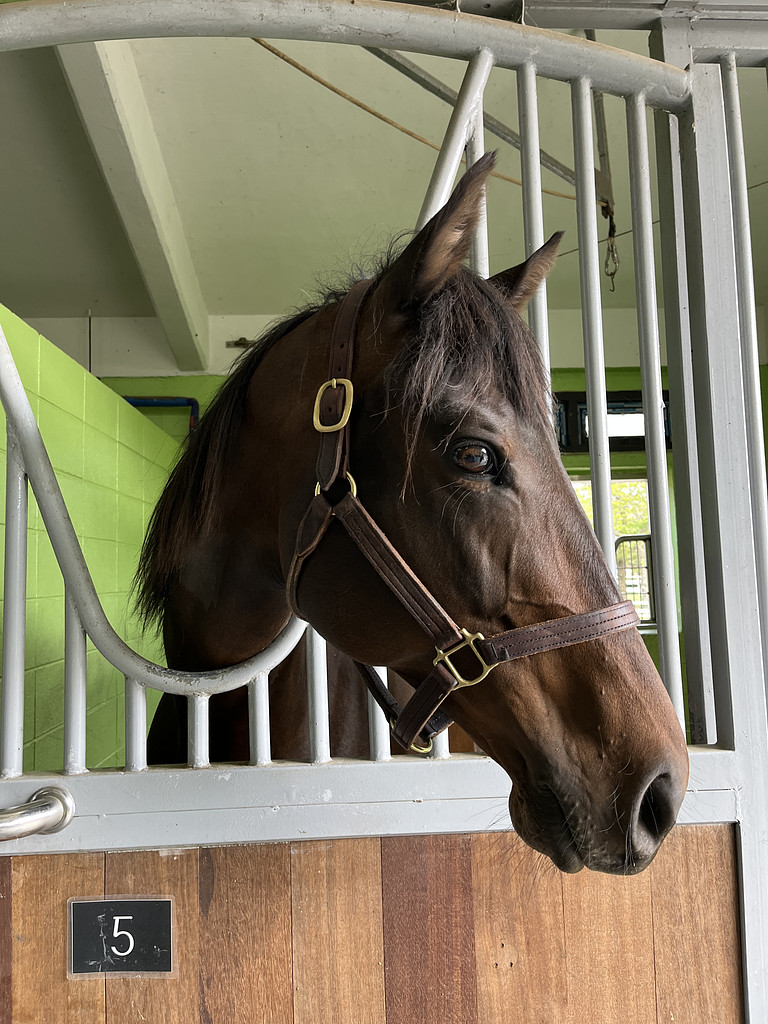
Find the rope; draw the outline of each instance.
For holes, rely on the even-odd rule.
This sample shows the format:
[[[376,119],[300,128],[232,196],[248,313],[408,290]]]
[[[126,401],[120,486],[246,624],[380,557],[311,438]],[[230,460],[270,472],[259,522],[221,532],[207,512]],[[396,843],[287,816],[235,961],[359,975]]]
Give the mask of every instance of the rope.
[[[292,67],[341,98],[411,138],[428,146],[434,150],[440,153],[440,146],[395,121],[332,84],[283,52],[260,38],[253,38],[253,41]],[[545,188],[541,188],[543,193],[556,197],[576,201],[576,196]],[[522,187],[521,180],[493,171],[490,176]]]

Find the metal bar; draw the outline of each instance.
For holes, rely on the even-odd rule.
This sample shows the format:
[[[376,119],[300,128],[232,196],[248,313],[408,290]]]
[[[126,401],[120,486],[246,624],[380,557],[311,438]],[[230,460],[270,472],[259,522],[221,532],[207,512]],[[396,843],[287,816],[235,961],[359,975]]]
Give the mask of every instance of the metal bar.
[[[367,51],[429,92],[454,107],[458,94],[452,89],[407,58],[396,52],[373,47],[366,47]],[[522,140],[521,135],[485,111],[483,121],[485,129],[517,150],[522,150]],[[570,185],[575,186],[575,172],[543,150],[540,153],[540,165],[554,174]]]
[[[693,381],[685,232],[683,213],[683,192],[678,119],[658,110],[655,117],[659,215],[671,428],[673,452],[677,539],[682,621],[685,640],[685,666],[687,690],[689,737],[691,743],[713,744],[717,742],[717,734],[706,578],[696,428],[697,415]],[[651,37],[651,54],[683,67],[691,59],[685,28],[675,19],[667,19]]]
[[[250,762],[253,765],[265,765],[271,763],[271,740],[268,673],[260,673],[248,686]]]
[[[5,514],[5,559],[2,676],[2,709],[0,713],[0,777],[11,778],[20,775],[23,770],[23,738],[24,716],[27,548],[28,508],[28,485],[22,456],[15,431],[9,419],[7,426],[7,456]]]
[[[589,448],[595,530],[611,571],[616,575],[612,505],[610,453],[609,449],[605,369],[600,291],[600,268],[594,194],[592,106],[590,81],[581,76],[572,83],[572,99],[575,164],[577,175],[577,219],[587,400],[589,420]]]
[[[598,198],[605,201],[609,211],[613,213],[614,203],[608,144],[608,135],[605,114],[604,97],[602,92],[594,90],[593,96],[596,136],[599,161],[599,169],[601,176],[601,186],[598,192]],[[596,43],[596,35],[594,29],[585,29],[585,37],[590,41]]]
[[[70,591],[65,587],[65,663],[64,724],[64,773],[69,774],[78,774],[86,771],[86,705],[87,649],[86,636]]]
[[[416,225],[416,231],[420,230],[445,203],[449,196],[459,167],[469,132],[469,127],[477,110],[481,108],[483,92],[493,65],[493,58],[489,49],[481,49],[470,59],[442,144]]]
[[[328,762],[331,758],[329,716],[328,683],[326,652],[326,642],[311,627],[307,632],[306,650],[307,666],[308,712],[310,755],[312,763],[316,764]]]
[[[449,739],[448,730],[434,737],[432,743],[432,748],[428,756],[431,760],[442,760],[450,757]]]
[[[287,656],[304,633],[306,624],[293,617],[271,645],[247,661],[229,668],[203,672],[183,672],[155,664],[138,655],[119,638],[104,614],[36,422],[4,333],[0,325],[0,398],[14,432],[42,517],[65,581],[71,592],[84,628],[96,647],[122,674],[154,688],[187,696],[191,694],[222,692],[246,685],[261,671],[269,671]]]
[[[71,821],[75,808],[73,799],[67,791],[57,787],[47,787],[35,793],[30,800],[23,804],[0,811],[0,841],[16,840],[33,835],[59,832]]]
[[[190,767],[199,768],[206,767],[210,764],[209,743],[209,694],[195,694],[188,698],[188,763]]]
[[[144,686],[134,678],[125,677],[125,746],[126,772],[139,772],[147,768],[146,738],[147,733],[146,722],[146,695]]]
[[[389,761],[391,757],[391,741],[389,724],[384,713],[370,693],[368,693],[368,712],[370,756],[373,761],[380,762]],[[383,667],[376,667],[377,672],[385,685],[387,685],[387,670]]]
[[[731,194],[733,205],[736,275],[738,292],[739,318],[746,415],[746,423],[756,564],[763,649],[764,672],[768,683],[768,484],[766,472],[757,328],[748,191],[736,61],[734,52],[721,59],[721,64],[729,158]]]
[[[541,173],[536,70],[532,63],[526,63],[519,68],[517,74],[518,112],[521,135],[521,173],[523,184],[523,218],[526,256],[532,255],[545,241],[541,189]],[[546,282],[541,285],[528,303],[528,318],[531,329],[538,342],[548,379],[550,375],[550,358]]]
[[[454,11],[357,0],[326,0],[321,4],[277,4],[272,0],[244,0],[224,5],[217,0],[71,0],[54,4],[48,0],[0,5],[0,51],[41,47],[80,41],[188,36],[250,37],[315,40],[434,54],[467,61],[483,49],[493,50],[496,65],[512,69],[527,60],[536,60],[539,74],[566,83],[581,75],[590,77],[595,89],[623,96],[632,93],[638,81],[643,82],[649,104],[674,111],[683,110],[689,93],[688,77],[679,69],[610,46],[585,44],[583,39],[522,25],[459,15]]]
[[[647,468],[654,574],[655,603],[658,627],[661,674],[684,732],[686,726],[678,626],[674,555],[668,485],[668,473],[657,305],[650,171],[645,102],[641,94],[627,101],[627,121],[636,293]]]
[[[741,880],[742,957],[747,1021],[765,1021],[768,1008],[768,875],[765,871],[765,853],[768,830],[768,792],[763,781],[768,775],[768,722],[760,629],[758,581],[755,560],[745,402],[738,324],[738,288],[735,269],[733,212],[729,188],[729,159],[720,67],[695,64],[691,69],[692,103],[680,124],[686,228],[688,232],[688,267],[692,340],[698,420],[703,520],[719,742],[735,749],[739,789],[739,845]]]
[[[487,204],[487,195],[484,187],[480,215],[473,239],[470,255],[470,265],[473,271],[486,280],[490,273],[489,258]],[[471,119],[466,147],[466,157],[467,167],[471,166],[482,157],[485,151],[484,134],[481,97],[480,102]]]

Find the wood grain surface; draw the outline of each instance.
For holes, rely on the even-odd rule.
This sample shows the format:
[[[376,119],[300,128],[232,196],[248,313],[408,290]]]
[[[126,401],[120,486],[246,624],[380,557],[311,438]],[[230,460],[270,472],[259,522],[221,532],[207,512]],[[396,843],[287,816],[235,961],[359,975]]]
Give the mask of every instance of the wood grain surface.
[[[105,1024],[105,983],[103,975],[73,980],[67,979],[67,902],[70,897],[86,899],[103,897],[105,854],[99,853],[13,857],[12,876],[12,1021],[17,1024]]]
[[[384,990],[381,855],[380,841],[376,838],[294,843],[291,848],[291,873],[293,942],[294,1024],[315,1024],[320,1021],[353,1021],[357,1024],[386,1024]]]
[[[477,978],[475,964],[471,850],[471,836],[458,835],[386,838],[382,840],[382,873],[387,1024],[477,1024]]]
[[[290,847],[286,844],[263,845],[204,849],[200,851],[199,884],[200,1006],[200,1024],[293,1024],[291,926]]]
[[[0,1024],[12,1024],[12,979],[11,962],[12,940],[12,862],[10,857],[0,857]]]
[[[107,1022],[152,1022],[156,1024],[171,1024],[197,1020],[199,996],[198,969],[198,849],[112,853],[106,855],[105,895],[173,896],[175,900],[176,936],[178,977],[108,978],[106,984]]]
[[[715,1021],[719,1024],[742,1024],[744,1017],[739,928],[737,869],[734,826],[679,826],[670,834],[649,870],[653,908],[658,1022],[688,1024]]]
[[[548,860],[528,847],[512,832],[472,836],[472,868],[479,1024],[560,1024],[567,1019],[567,983],[562,884],[561,875]]]

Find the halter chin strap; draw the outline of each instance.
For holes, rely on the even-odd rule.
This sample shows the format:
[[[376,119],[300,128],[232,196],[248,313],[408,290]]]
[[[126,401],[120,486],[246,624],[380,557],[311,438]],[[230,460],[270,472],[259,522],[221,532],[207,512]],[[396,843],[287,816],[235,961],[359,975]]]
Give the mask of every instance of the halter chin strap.
[[[298,585],[303,566],[320,543],[333,519],[338,521],[381,578],[435,644],[434,668],[402,709],[372,667],[356,663],[376,701],[388,717],[393,737],[405,748],[425,752],[431,748],[432,738],[452,723],[438,708],[452,691],[481,682],[498,664],[584,642],[637,626],[640,620],[630,600],[601,609],[518,628],[488,638],[459,627],[414,573],[358,500],[354,478],[349,474],[350,418],[354,394],[351,376],[355,335],[360,311],[373,286],[371,281],[357,282],[342,301],[332,330],[328,378],[318,390],[313,417],[314,428],[322,435],[317,463],[317,489],[299,528],[296,547],[287,582],[287,598],[294,613],[301,616],[298,601]],[[336,494],[346,480],[347,490],[337,499]]]

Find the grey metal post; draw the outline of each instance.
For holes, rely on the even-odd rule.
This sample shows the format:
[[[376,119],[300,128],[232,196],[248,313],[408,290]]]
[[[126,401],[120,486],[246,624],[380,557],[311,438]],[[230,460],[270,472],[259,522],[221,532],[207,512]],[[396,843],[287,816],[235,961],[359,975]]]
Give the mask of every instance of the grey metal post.
[[[704,559],[704,546],[698,468],[698,449],[690,331],[686,252],[678,119],[662,110],[655,113],[655,131],[664,306],[675,492],[677,553],[680,576],[680,598],[685,647],[689,729],[691,743],[715,744],[717,733]],[[682,66],[691,60],[686,26],[675,18],[662,20],[660,28],[651,34],[651,56]]]
[[[518,112],[521,137],[521,173],[523,184],[523,218],[526,256],[531,256],[544,242],[544,229],[541,184],[541,155],[539,133],[536,70],[533,64],[526,62],[517,71]],[[550,355],[547,308],[546,285],[544,281],[528,303],[528,318],[531,329],[538,342],[548,377],[550,372]]]
[[[645,101],[641,94],[627,99],[627,121],[637,310],[651,527],[656,615],[658,624],[661,673],[684,732],[685,713],[679,640],[673,540],[671,525],[658,320],[651,198],[650,173]]]
[[[385,715],[372,696],[368,692],[368,712],[370,757],[377,762],[389,761],[391,757],[391,747],[390,728]],[[387,670],[383,667],[377,667],[376,670],[385,685],[387,684]]]
[[[478,51],[469,63],[441,147],[416,225],[416,231],[420,230],[447,201],[461,161],[461,157],[468,137],[469,126],[477,110],[481,108],[483,92],[493,65],[493,57],[490,51],[483,48]]]
[[[310,758],[313,763],[325,763],[331,759],[329,718],[328,681],[325,640],[317,634],[315,630],[308,628],[306,635],[309,738],[310,746]]]
[[[754,536],[763,645],[763,660],[766,677],[768,682],[768,484],[766,472],[759,364],[757,322],[755,303],[751,233],[743,135],[735,54],[731,53],[721,60],[730,170],[730,179],[734,221],[736,270],[739,302],[739,317],[746,413]]]
[[[147,768],[146,737],[146,695],[144,686],[135,679],[125,676],[125,748],[126,770],[130,772],[142,771]]]
[[[16,434],[8,419],[7,428],[7,457],[5,519],[5,557],[2,686],[2,710],[0,714],[0,777],[9,778],[21,775],[23,768],[23,743],[25,664],[27,545],[28,510],[28,482]]]
[[[188,764],[194,768],[206,767],[210,764],[209,745],[209,694],[194,694],[188,698]]]
[[[249,732],[250,756],[250,763],[254,765],[265,765],[271,763],[271,741],[268,673],[262,671],[248,686]]]
[[[577,217],[587,400],[589,420],[589,449],[595,531],[611,571],[616,575],[612,505],[610,456],[608,434],[606,386],[600,289],[600,269],[595,204],[591,87],[588,79],[581,77],[572,82],[572,99],[575,167],[577,176]]]
[[[727,140],[719,66],[695,65],[691,69],[691,106],[680,122],[688,266],[692,348],[696,396],[703,521],[719,740],[734,750],[740,793],[739,812],[742,942],[747,1017],[751,1024],[764,1021],[768,1012],[768,874],[764,871],[768,847],[768,732],[760,628],[758,584],[755,561],[745,405],[738,328],[739,317]]]
[[[86,634],[83,628],[70,589],[65,587],[65,664],[64,755],[63,764],[65,774],[78,774],[86,771],[86,703],[87,651]]]
[[[470,253],[470,265],[473,271],[486,280],[490,275],[487,206],[487,198],[484,191],[482,206]],[[482,99],[482,95],[471,119],[466,147],[466,155],[467,167],[471,166],[482,157],[485,151]]]

